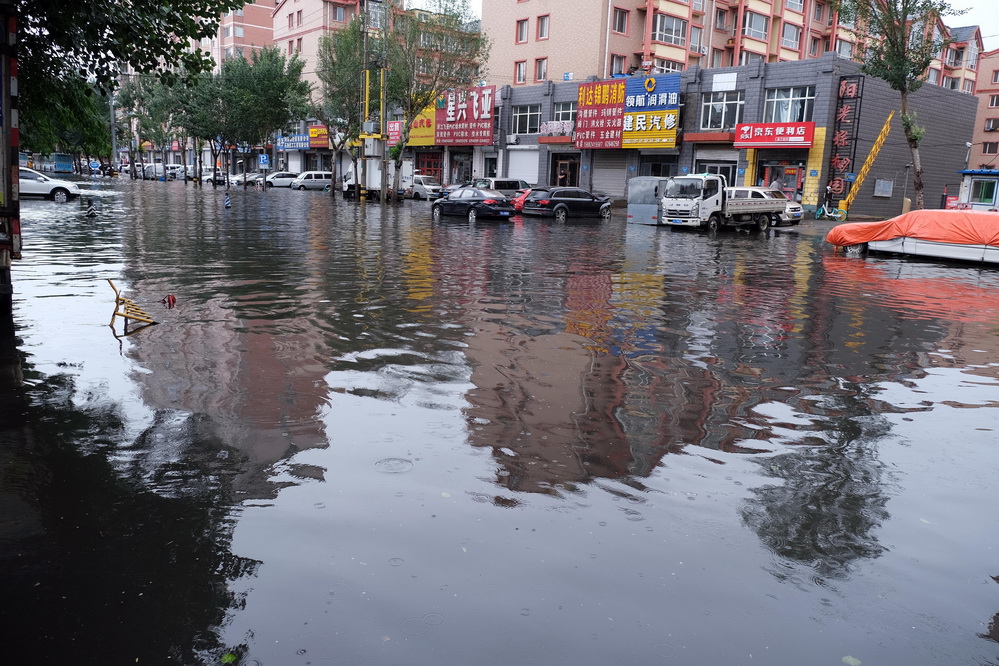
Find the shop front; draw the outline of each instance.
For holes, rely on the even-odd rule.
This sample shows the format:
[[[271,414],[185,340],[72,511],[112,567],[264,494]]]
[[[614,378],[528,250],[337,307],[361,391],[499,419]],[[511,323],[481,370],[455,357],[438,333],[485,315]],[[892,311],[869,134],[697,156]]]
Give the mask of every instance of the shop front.
[[[788,123],[745,123],[737,125],[734,147],[738,149],[752,149],[747,151],[747,184],[778,189],[791,199],[801,202],[806,188],[806,174],[813,171],[818,174],[816,157],[813,153],[813,146],[821,159],[821,146],[814,147],[815,122],[792,122]],[[818,188],[813,181],[811,188],[814,192]]]

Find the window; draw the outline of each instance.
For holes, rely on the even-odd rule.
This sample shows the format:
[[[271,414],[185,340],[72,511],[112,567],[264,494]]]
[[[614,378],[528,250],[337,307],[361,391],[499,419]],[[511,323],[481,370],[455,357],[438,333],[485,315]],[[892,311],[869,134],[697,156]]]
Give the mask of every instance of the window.
[[[613,15],[613,26],[612,28],[613,32],[625,34],[627,33],[629,12],[619,8],[614,8]]]
[[[973,44],[968,46],[967,50],[966,67],[969,69],[976,70],[978,61],[979,53],[976,45]]]
[[[528,19],[523,19],[516,22],[516,30],[515,41],[519,44],[528,42]]]
[[[991,204],[995,203],[996,187],[997,181],[993,180],[972,180],[971,196],[970,199],[971,203],[987,204]]]
[[[686,45],[687,21],[679,18],[657,13],[654,18],[652,38],[655,41],[681,46]]]
[[[814,7],[813,20],[820,23],[823,19],[825,5],[821,3],[816,3]]]
[[[299,9],[296,13],[296,25],[298,26],[302,26],[303,22],[303,11]]]
[[[702,96],[702,103],[700,127],[701,131],[734,131],[736,125],[742,121],[745,102],[743,91],[728,91],[707,93]]]
[[[534,105],[526,105],[514,106],[512,110],[512,129],[515,134],[524,134],[537,133],[540,127],[541,105],[537,104]]]
[[[992,74],[992,83],[997,84],[999,84],[999,70],[995,70]]]
[[[703,28],[694,26],[691,26],[690,31],[690,50],[696,52],[700,52],[702,41]]]
[[[333,13],[332,17],[334,21],[339,22],[345,22],[345,8],[342,6],[336,6],[332,8]]]
[[[242,26],[234,26],[234,35],[236,38],[240,38],[244,37],[244,27]]]
[[[655,58],[654,63],[653,72],[658,74],[669,73],[674,73],[683,71],[684,67],[683,63],[682,63],[661,58]]]
[[[801,12],[803,11],[803,0],[785,0],[784,4],[784,8],[794,11]]]
[[[537,40],[544,40],[549,38],[549,16],[547,15],[537,17]]]
[[[990,118],[985,120],[985,125],[984,130],[990,132],[999,131],[999,118]]]
[[[525,83],[526,79],[526,61],[515,62],[515,68],[514,83]]]
[[[963,83],[963,92],[969,94],[974,94],[974,84],[975,82],[969,79],[965,79]]]
[[[954,90],[958,90],[960,87],[960,79],[953,77],[947,77],[945,76],[941,84],[942,87]]]
[[[964,59],[964,48],[956,48],[954,49],[947,49],[946,54],[946,65],[953,67],[961,67]]]
[[[287,16],[287,25],[289,29],[295,28],[294,27],[294,15],[290,13]]]
[[[740,60],[740,65],[747,65],[765,62],[766,60],[765,55],[746,50],[741,53]]]
[[[294,52],[293,40],[289,40],[287,43],[287,51],[288,55],[292,55]]]
[[[782,29],[781,46],[787,48],[796,50],[800,48],[800,43],[801,27],[788,23],[784,23]]]
[[[836,39],[836,50],[837,54],[845,58],[853,58],[853,51],[854,43],[840,39]]]
[[[935,69],[930,69],[928,73],[928,81],[933,84],[938,84],[940,80],[940,71]]]
[[[558,121],[568,121],[572,122],[576,121],[577,101],[570,101],[568,102],[556,102],[554,105],[554,111],[553,120]]]
[[[728,13],[727,10],[721,9],[717,9],[715,16],[715,28],[719,30],[727,30],[727,17]]]
[[[223,38],[228,38],[232,36],[232,30],[231,26],[225,26],[223,29]]]
[[[535,81],[543,81],[547,79],[547,58],[540,58],[535,60]]]
[[[296,52],[301,54],[302,50],[302,46],[303,42],[302,38],[298,38],[296,41]]]
[[[763,122],[807,122],[813,120],[813,111],[815,96],[815,90],[813,86],[772,89],[767,90]]]
[[[992,155],[999,154],[999,142],[984,142],[982,145],[982,150],[983,154],[988,154]]]
[[[809,53],[810,56],[818,56],[820,52],[820,46],[821,42],[820,38],[812,37],[810,42]]]
[[[747,10],[744,15],[742,35],[766,41],[768,33],[768,17]]]
[[[624,73],[626,64],[626,56],[615,54],[611,56],[611,75],[620,74]]]

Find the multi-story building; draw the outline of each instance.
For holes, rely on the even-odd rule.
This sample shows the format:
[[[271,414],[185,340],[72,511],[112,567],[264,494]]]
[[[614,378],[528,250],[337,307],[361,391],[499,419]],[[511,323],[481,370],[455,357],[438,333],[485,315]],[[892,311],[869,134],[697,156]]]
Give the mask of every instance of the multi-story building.
[[[844,58],[862,61],[867,36],[852,23],[842,19],[831,0],[642,0],[632,4],[615,0],[577,0],[569,4],[555,0],[490,0],[483,4],[482,30],[492,39],[486,80],[497,85],[527,85],[543,81],[585,80],[590,77],[603,79],[643,69],[655,73],[679,72],[695,66],[702,69],[810,59],[832,52]],[[973,93],[978,53],[982,50],[982,38],[977,26],[949,29],[940,21],[926,27],[929,37],[949,36],[953,41],[928,70],[929,82],[968,93]]]
[[[274,0],[255,0],[246,4],[243,8],[229,11],[221,17],[217,36],[209,40],[203,40],[200,45],[201,49],[209,53],[219,66],[226,59],[238,56],[250,58],[252,51],[273,45],[273,28],[271,15],[274,8]]]
[[[978,65],[979,77],[976,92],[978,105],[973,134],[967,150],[967,161],[960,197],[961,202],[976,208],[993,209],[999,207],[999,49],[980,54]]]

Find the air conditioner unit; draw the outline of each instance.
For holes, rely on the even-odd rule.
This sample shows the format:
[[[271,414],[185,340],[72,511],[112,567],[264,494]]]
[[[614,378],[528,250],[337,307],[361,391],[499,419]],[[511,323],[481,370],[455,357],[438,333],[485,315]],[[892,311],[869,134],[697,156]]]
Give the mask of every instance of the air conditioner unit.
[[[699,53],[702,55],[706,55],[708,52],[708,47],[704,45],[703,45],[699,47]]]
[[[508,134],[506,137],[506,143],[509,145],[515,145],[519,143],[519,135],[515,134]]]

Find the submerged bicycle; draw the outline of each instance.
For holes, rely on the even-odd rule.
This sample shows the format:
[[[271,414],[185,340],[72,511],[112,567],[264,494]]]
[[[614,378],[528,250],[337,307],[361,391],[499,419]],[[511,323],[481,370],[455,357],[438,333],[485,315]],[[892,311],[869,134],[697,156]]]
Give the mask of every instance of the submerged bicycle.
[[[834,208],[830,202],[824,202],[814,211],[814,219],[828,219],[836,221],[842,221],[846,219],[847,215],[847,210],[839,208]]]

